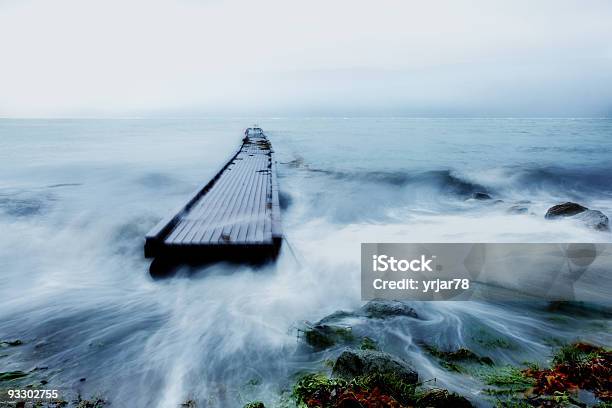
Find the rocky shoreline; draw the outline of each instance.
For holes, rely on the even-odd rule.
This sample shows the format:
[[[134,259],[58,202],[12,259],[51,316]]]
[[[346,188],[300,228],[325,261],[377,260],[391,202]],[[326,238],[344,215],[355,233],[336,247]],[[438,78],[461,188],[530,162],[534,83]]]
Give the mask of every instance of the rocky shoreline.
[[[355,313],[338,311],[313,324],[308,323],[300,330],[299,339],[315,353],[331,348],[339,348],[340,354],[319,372],[304,373],[295,380],[289,402],[269,406],[312,408],[406,407],[459,408],[482,406],[482,402],[473,404],[470,395],[462,395],[436,386],[436,378],[422,378],[409,362],[398,356],[381,349],[373,339],[355,335],[351,327],[340,323],[348,318],[389,319],[401,316],[419,320],[418,314],[404,302],[375,300],[368,303]],[[539,367],[536,363],[524,362],[521,367],[497,363],[489,356],[479,355],[470,349],[440,350],[433,344],[422,343],[418,346],[441,367],[450,373],[478,379],[483,387],[479,393],[488,397],[489,406],[514,408],[549,407],[579,408],[578,407],[612,408],[612,350],[582,342],[575,342],[556,347],[550,367]],[[267,405],[260,401],[253,401],[244,408],[263,408]],[[499,347],[508,347],[500,340]],[[589,401],[584,403],[585,395]]]
[[[527,361],[519,365],[511,365],[468,348],[445,349],[434,341],[417,341],[412,345],[438,368],[449,374],[449,378],[468,378],[481,384],[476,394],[463,395],[440,386],[436,378],[418,371],[406,355],[401,355],[346,323],[356,320],[366,325],[384,325],[396,319],[404,325],[427,320],[407,303],[396,301],[373,300],[354,312],[340,311],[331,314],[314,323],[305,322],[298,330],[299,347],[305,354],[334,357],[321,361],[319,368],[314,367],[308,371],[294,373],[287,381],[288,387],[277,401],[250,401],[244,408],[292,408],[353,408],[365,407],[464,408],[476,406],[519,408],[544,407],[563,407],[568,408],[587,407],[612,408],[612,351],[603,347],[579,341],[551,347],[553,354],[550,364],[546,367]],[[0,372],[0,389],[4,395],[8,389],[20,388],[29,389],[43,388],[47,385],[45,374],[47,369],[43,367],[28,372],[14,371]],[[76,392],[64,400],[27,405],[15,402],[0,406],[15,407],[52,407],[101,408],[107,406],[121,406],[120,401],[107,402],[102,396],[93,396],[86,399]],[[500,349],[512,352],[515,348],[503,338],[487,340],[486,349],[493,351]],[[1,346],[5,353],[24,347],[24,341],[14,339],[2,341]],[[183,402],[182,407],[195,408],[201,406],[193,400]],[[556,304],[554,310],[562,310],[563,305]],[[579,306],[572,305],[574,314]],[[488,402],[483,405],[483,395]]]

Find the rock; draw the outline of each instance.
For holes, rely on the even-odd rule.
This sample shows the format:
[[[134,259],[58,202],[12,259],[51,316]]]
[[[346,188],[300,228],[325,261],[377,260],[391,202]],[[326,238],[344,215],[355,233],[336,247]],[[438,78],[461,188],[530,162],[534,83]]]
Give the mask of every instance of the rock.
[[[488,193],[482,192],[474,192],[471,198],[478,200],[489,200],[492,198]]]
[[[546,219],[552,219],[560,217],[573,217],[582,221],[588,227],[601,231],[605,231],[609,230],[609,220],[607,216],[600,211],[596,210],[592,210],[579,204],[571,202],[567,202],[552,207],[548,210],[545,216]]]
[[[317,350],[322,350],[332,346],[338,343],[348,342],[354,339],[350,328],[346,327],[328,325],[324,324],[317,324],[304,330],[304,338],[307,344],[308,344]]]
[[[509,207],[507,211],[510,214],[524,214],[528,212],[528,208],[524,206],[520,205],[514,205],[510,207]]]
[[[244,404],[244,408],[265,408],[265,406],[263,402],[259,401],[253,401],[255,402],[251,402],[245,405]]]
[[[473,406],[466,398],[454,393],[450,393],[448,390],[442,389],[434,388],[427,391],[418,399],[417,406],[421,407],[444,408],[469,408]]]
[[[0,341],[0,345],[4,345],[12,347],[23,345],[23,343],[21,340],[17,339],[18,340],[4,341]]]
[[[366,350],[345,350],[338,358],[333,367],[333,375],[350,381],[355,378],[361,376],[382,376],[396,379],[406,384],[416,384],[418,381],[418,374],[408,363],[401,359],[380,351]]]
[[[372,300],[362,307],[362,311],[370,318],[377,318],[381,319],[399,316],[407,316],[415,318],[418,318],[416,311],[411,307],[402,302],[393,300],[388,301],[384,300]]]
[[[486,356],[482,357],[470,350],[465,348],[460,348],[454,351],[443,351],[436,348],[436,347],[425,344],[422,346],[428,353],[439,359],[442,366],[452,371],[461,372],[462,368],[457,364],[466,363],[474,363],[488,365],[494,365],[493,360],[489,357]]]
[[[559,217],[564,217],[573,216],[589,209],[577,203],[569,202],[565,203],[556,205],[548,209],[545,216],[546,219],[551,219]]]
[[[605,231],[609,230],[609,220],[607,216],[600,211],[596,210],[590,210],[590,209],[576,215],[575,218],[579,219],[584,222],[584,224],[591,228],[601,231]]]
[[[355,315],[354,313],[346,311],[340,310],[338,310],[320,320],[317,324],[328,324],[337,322],[347,318],[354,317]]]

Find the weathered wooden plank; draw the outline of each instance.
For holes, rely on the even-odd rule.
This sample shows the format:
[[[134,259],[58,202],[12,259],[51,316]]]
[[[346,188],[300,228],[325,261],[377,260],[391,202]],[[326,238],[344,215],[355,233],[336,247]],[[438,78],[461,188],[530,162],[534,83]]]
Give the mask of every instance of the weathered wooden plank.
[[[236,202],[241,196],[245,194],[255,169],[256,164],[250,156],[243,161],[243,171],[237,183],[233,185],[226,195],[225,199],[219,203],[216,214],[211,216],[207,225],[200,239],[200,242],[207,243],[218,243],[221,238],[221,233],[231,214]]]
[[[278,188],[276,176],[276,165],[271,147],[267,139],[260,129],[249,129],[241,147],[204,188],[197,193],[186,205],[165,221],[157,225],[147,236],[145,250],[146,256],[155,256],[155,252],[175,251],[185,247],[192,254],[200,249],[204,252],[224,248],[253,248],[265,245],[278,249],[280,245],[280,208],[278,204]]]

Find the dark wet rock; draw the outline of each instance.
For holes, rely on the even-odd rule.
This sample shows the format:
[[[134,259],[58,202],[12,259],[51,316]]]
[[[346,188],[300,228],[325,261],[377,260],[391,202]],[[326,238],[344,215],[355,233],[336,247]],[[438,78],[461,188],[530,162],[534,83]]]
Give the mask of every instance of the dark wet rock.
[[[529,204],[533,203],[529,200],[520,200],[515,202],[516,205],[523,205]]]
[[[6,346],[13,347],[22,345],[23,343],[21,340],[17,339],[16,340],[2,341],[0,342],[0,346]]]
[[[483,192],[474,192],[471,198],[478,200],[489,200],[493,198],[487,193]]]
[[[400,381],[406,384],[416,384],[418,381],[418,373],[406,362],[399,358],[383,352],[370,350],[345,350],[338,358],[333,367],[333,375],[336,377],[351,380],[357,377],[364,376],[378,376],[395,378]]]
[[[444,408],[469,408],[473,406],[465,397],[452,393],[444,389],[434,388],[424,392],[424,394],[417,400],[417,406],[421,407]]]
[[[402,302],[393,300],[372,300],[362,307],[362,311],[370,318],[377,318],[381,319],[399,316],[407,316],[415,318],[419,318],[416,312],[413,308]]]
[[[340,343],[344,343],[352,341],[354,339],[352,333],[351,328],[347,327],[337,326],[322,324],[317,324],[303,329],[303,335],[305,342],[317,350],[322,350]]]
[[[510,214],[524,214],[528,212],[528,208],[524,206],[520,205],[514,205],[510,207],[509,207],[507,211]]]
[[[496,200],[492,203],[497,204],[503,204],[504,202],[503,200],[499,199]]]
[[[107,401],[99,397],[92,397],[92,399],[83,399],[79,394],[76,401],[74,402],[78,405],[75,406],[78,408],[102,408],[106,406],[107,405]],[[192,406],[195,407],[195,405]]]
[[[556,205],[548,209],[545,216],[546,219],[551,219],[559,217],[567,217],[576,215],[589,209],[588,208],[576,203],[570,202],[565,203]]]
[[[251,402],[245,405],[244,404],[244,408],[265,408],[265,406],[263,402],[259,401],[253,401],[255,402]]]
[[[592,210],[579,204],[571,202],[567,202],[552,207],[548,210],[545,216],[546,219],[553,219],[561,217],[573,217],[583,222],[588,227],[601,231],[605,231],[609,230],[609,220],[607,216],[600,211],[596,210]]]
[[[492,366],[494,363],[490,357],[482,357],[470,350],[465,348],[460,348],[454,351],[442,351],[433,346],[424,344],[423,347],[429,354],[437,358],[442,366],[451,371],[462,372],[463,370],[461,363],[466,364],[474,363]]]
[[[603,231],[609,230],[609,220],[607,216],[600,211],[596,210],[587,210],[575,216],[575,218],[579,219],[587,226],[596,230]]]
[[[459,348],[458,350],[451,352],[442,352],[438,351],[439,354],[448,360],[457,361],[473,361],[489,365],[493,365],[493,361],[488,357],[481,357],[472,351],[465,348]]]

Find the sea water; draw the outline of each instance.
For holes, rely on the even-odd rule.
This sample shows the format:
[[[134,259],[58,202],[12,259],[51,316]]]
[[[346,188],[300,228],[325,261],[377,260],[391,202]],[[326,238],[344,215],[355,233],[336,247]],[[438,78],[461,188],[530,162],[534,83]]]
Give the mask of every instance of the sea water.
[[[313,352],[297,337],[304,321],[316,321],[337,310],[357,310],[360,306],[360,242],[610,242],[611,233],[596,231],[570,219],[551,221],[543,219],[547,207],[570,200],[612,215],[612,119],[553,118],[135,118],[111,119],[0,120],[0,341],[21,339],[23,346],[2,348],[1,371],[23,371],[65,394],[102,395],[116,406],[173,407],[192,399],[204,406],[237,407],[257,398],[271,406],[286,401],[297,373],[326,370],[325,361],[336,357],[342,348]],[[152,279],[143,255],[144,234],[210,178],[240,144],[243,128],[256,123],[265,129],[277,154],[285,242],[277,263],[260,267],[220,264],[178,272],[167,279]],[[554,346],[577,338],[611,346],[610,318],[597,314],[551,314],[544,303],[504,305],[487,302],[413,302],[420,318],[352,322],[355,334],[374,338],[383,349],[405,358],[419,371],[420,378],[461,393],[484,407],[491,403],[477,379],[444,370],[418,346],[424,342],[446,349],[466,347],[493,358],[498,365],[535,361],[546,364]],[[515,204],[527,209],[519,215],[507,211]],[[478,191],[493,197],[484,201],[471,198]]]

